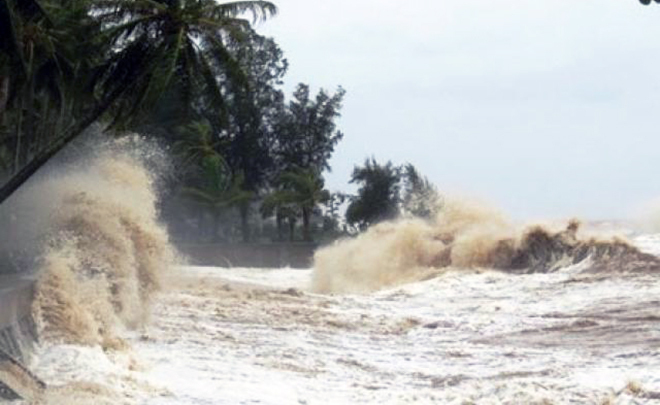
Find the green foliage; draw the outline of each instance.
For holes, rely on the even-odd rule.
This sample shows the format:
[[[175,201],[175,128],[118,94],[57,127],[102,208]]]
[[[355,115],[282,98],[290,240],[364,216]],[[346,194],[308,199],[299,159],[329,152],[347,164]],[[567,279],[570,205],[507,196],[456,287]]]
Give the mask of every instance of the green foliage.
[[[347,194],[340,192],[334,192],[329,194],[327,199],[323,203],[323,232],[326,239],[333,240],[346,234],[346,230],[342,228],[342,215],[341,207],[351,198]]]
[[[264,19],[276,13],[276,8],[272,3],[260,1],[221,3],[211,0],[97,0],[95,16],[105,26],[97,39],[102,45],[117,50],[98,69],[94,85],[107,94],[129,82],[132,90],[126,93],[116,105],[114,111],[115,122],[120,123],[136,118],[142,108],[154,105],[166,89],[170,88],[175,80],[185,94],[200,96],[218,108],[225,108],[225,102],[218,77],[224,77],[234,86],[240,87],[246,84],[246,75],[229,51],[230,44],[240,43],[254,32],[249,23],[240,16],[245,13],[251,13],[255,20]]]
[[[345,91],[340,88],[333,96],[322,90],[314,97],[311,96],[309,86],[300,83],[294,92],[292,101],[285,105],[281,93],[271,92],[269,101],[264,103],[268,108],[264,121],[268,136],[264,137],[268,142],[268,147],[273,159],[270,168],[272,190],[262,202],[261,212],[264,217],[275,216],[279,235],[282,240],[284,221],[289,222],[289,239],[293,239],[294,222],[298,217],[302,218],[302,238],[307,241],[312,240],[311,223],[319,205],[329,199],[330,195],[324,188],[323,171],[330,169],[329,160],[337,143],[342,139],[343,134],[335,128]]]
[[[317,203],[321,202],[328,198],[328,194],[324,187],[323,179],[310,170],[298,169],[287,172],[281,174],[278,182],[279,188],[269,195],[263,202],[263,209],[266,213],[272,212],[274,208],[281,205],[294,204],[302,208],[307,208],[311,209],[315,207]]]
[[[231,52],[244,40],[255,35],[251,25],[243,16],[252,14],[254,21],[262,20],[277,13],[273,3],[262,1],[246,1],[219,3],[213,0],[36,0],[0,0],[0,123],[10,129],[1,140],[3,148],[12,152],[13,163],[8,180],[0,191],[0,202],[4,200],[52,156],[96,121],[105,117],[117,128],[133,126],[166,95],[178,94],[177,100],[181,109],[194,111],[198,105],[213,106],[218,112],[216,121],[226,124],[228,112],[226,99],[248,85],[247,74]]]
[[[247,73],[247,85],[234,91],[230,100],[228,100],[229,124],[227,128],[228,148],[228,161],[233,170],[243,172],[247,187],[255,192],[266,184],[273,171],[272,141],[275,136],[274,124],[280,111],[284,108],[284,96],[279,87],[282,83],[282,79],[288,68],[288,62],[284,59],[282,51],[272,39],[254,35],[239,46],[232,47],[231,51],[242,69]]]
[[[17,170],[27,162],[52,133],[62,128],[66,121],[67,105],[65,99],[68,86],[72,86],[74,73],[76,66],[72,56],[75,50],[75,31],[85,24],[86,20],[72,21],[71,15],[78,13],[79,8],[75,2],[71,1],[66,12],[54,7],[48,2],[41,3],[33,1],[2,0],[0,4],[0,122],[11,128],[11,136],[3,139],[4,146],[13,151],[13,171]],[[67,23],[71,30],[60,28]]]
[[[412,164],[408,163],[402,167],[403,196],[402,201],[402,209],[403,213],[416,217],[427,219],[433,218],[441,208],[442,204],[442,199],[434,185],[428,179],[421,175],[418,171]]]
[[[188,150],[181,154],[181,182],[186,185],[199,183],[199,154],[213,152],[223,156],[230,176],[240,176],[243,189],[253,197],[238,204],[241,218],[243,239],[247,241],[251,239],[251,219],[254,203],[274,176],[272,147],[274,135],[274,120],[284,105],[282,92],[279,88],[288,65],[281,50],[272,39],[263,37],[253,32],[248,34],[239,42],[229,42],[227,49],[245,75],[245,81],[238,85],[229,81],[221,82],[220,91],[226,96],[223,108],[201,101],[195,102],[187,113],[182,113],[181,105],[187,105],[178,94],[167,94],[159,101],[145,126],[137,131],[156,133],[169,138],[173,136],[177,151]],[[172,122],[183,122],[188,124],[178,126],[186,130],[172,134]],[[203,130],[191,128],[203,122]]]
[[[277,124],[277,139],[275,152],[282,170],[287,170],[293,168],[310,169],[320,172],[330,169],[329,160],[338,142],[343,138],[343,134],[336,130],[336,120],[339,116],[345,91],[340,87],[335,94],[331,95],[323,90],[319,91],[315,98],[311,98],[309,86],[301,83],[297,87],[293,94],[293,99],[282,113]]]
[[[329,195],[324,189],[323,172],[330,169],[329,160],[342,136],[336,125],[345,92],[340,87],[334,94],[322,90],[313,95],[308,85],[300,84],[287,103],[280,87],[289,65],[275,40],[258,35],[251,25],[277,13],[274,4],[264,1],[218,2],[214,0],[0,0],[0,180],[6,180],[0,191],[0,203],[55,154],[96,121],[108,128],[134,131],[162,138],[176,155],[178,182],[171,206],[191,210],[200,224],[212,216],[216,222],[213,232],[216,236],[221,216],[238,211],[244,241],[250,240],[253,209],[265,193],[262,210],[288,222],[290,235],[301,218],[303,239],[312,239],[312,219]]]
[[[311,242],[312,238],[310,227],[311,216],[317,205],[326,201],[330,198],[329,192],[324,189],[324,181],[315,171],[307,169],[295,169],[283,173],[279,176],[278,183],[278,188],[265,198],[262,204],[262,214],[265,216],[271,216],[275,213],[280,217],[290,218],[291,216],[301,215],[303,220],[303,240]]]
[[[360,187],[357,195],[347,208],[346,216],[347,222],[363,230],[369,226],[378,222],[396,217],[399,213],[399,205],[401,201],[400,192],[401,168],[393,165],[390,161],[383,165],[379,164],[375,159],[371,158],[366,160],[363,167],[354,167],[350,183],[357,183]]]
[[[177,139],[174,143],[174,149],[176,154],[181,158],[180,167],[184,171],[193,167],[204,166],[204,161],[210,158],[218,161],[217,167],[227,172],[229,171],[227,164],[221,154],[223,147],[221,140],[214,135],[213,129],[209,122],[204,120],[189,122],[177,129]]]
[[[233,207],[239,207],[249,202],[253,197],[253,193],[245,189],[243,176],[231,174],[224,158],[213,149],[208,149],[208,144],[201,144],[205,146],[196,151],[192,148],[190,156],[195,156],[196,163],[193,167],[197,168],[196,176],[190,176],[187,184],[180,188],[179,195],[187,204],[191,204],[209,213],[214,220],[212,233],[215,240],[218,235],[221,215]],[[205,127],[201,125],[201,134],[206,134]]]
[[[366,160],[363,167],[355,167],[350,182],[360,184],[357,196],[354,196],[346,212],[346,221],[361,230],[381,221],[392,219],[400,215],[406,215],[426,219],[432,219],[442,207],[442,199],[436,188],[411,164],[396,166],[389,161],[383,165],[379,164],[375,159],[371,158]]]
[[[188,187],[181,188],[181,193],[195,203],[209,209],[214,213],[219,213],[226,209],[240,204],[252,198],[252,193],[248,191],[244,190],[242,176],[225,176],[220,173],[211,161],[208,161],[207,172],[208,177],[204,183],[200,188]]]

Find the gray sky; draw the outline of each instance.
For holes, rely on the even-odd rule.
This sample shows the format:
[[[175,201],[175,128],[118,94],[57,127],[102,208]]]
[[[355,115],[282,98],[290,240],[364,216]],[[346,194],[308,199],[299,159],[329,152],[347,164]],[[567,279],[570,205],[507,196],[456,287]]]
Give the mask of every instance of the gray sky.
[[[288,93],[298,81],[333,91],[339,84],[348,90],[339,126],[345,135],[332,160],[333,172],[326,176],[331,189],[350,189],[347,183],[354,165],[373,155],[380,161],[412,162],[445,193],[472,196],[500,207],[516,219],[578,216],[593,219],[626,217],[634,207],[660,196],[660,5],[644,7],[636,0],[443,0],[275,0],[280,15],[259,27],[259,31],[276,39],[291,64],[286,83]]]

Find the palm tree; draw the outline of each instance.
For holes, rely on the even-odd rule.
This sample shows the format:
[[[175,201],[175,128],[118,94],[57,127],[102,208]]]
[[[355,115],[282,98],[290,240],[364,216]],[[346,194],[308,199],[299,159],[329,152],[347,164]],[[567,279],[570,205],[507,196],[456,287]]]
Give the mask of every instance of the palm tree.
[[[212,127],[208,121],[204,120],[193,121],[177,129],[177,134],[180,139],[174,143],[174,148],[175,152],[181,159],[180,167],[184,172],[188,170],[192,167],[205,166],[208,159],[212,161],[217,161],[217,167],[224,171],[228,171],[227,162],[222,158],[221,151],[225,147],[218,136],[214,135]]]
[[[203,176],[202,183],[197,187],[185,187],[180,190],[181,196],[199,206],[204,210],[210,213],[213,219],[213,240],[217,238],[217,232],[220,226],[221,214],[226,210],[232,207],[239,206],[252,199],[254,193],[244,190],[242,175],[232,176],[229,172],[223,158],[219,155],[206,155],[202,160]]]
[[[91,15],[99,25],[100,33],[92,40],[93,48],[103,49],[109,56],[95,68],[90,83],[95,100],[63,133],[45,146],[0,189],[0,204],[46,162],[93,123],[110,111],[113,125],[122,125],[139,117],[139,113],[155,103],[164,91],[177,83],[192,105],[192,95],[204,97],[198,102],[209,102],[223,109],[225,96],[218,82],[223,81],[242,87],[246,81],[243,73],[227,48],[228,43],[239,42],[252,33],[250,22],[242,17],[250,13],[255,22],[276,14],[276,7],[268,1],[245,1],[218,3],[214,0],[93,0]]]
[[[194,94],[202,95],[206,101],[224,108],[224,97],[218,79],[222,74],[233,86],[242,86],[246,81],[244,73],[228,50],[229,44],[243,41],[253,33],[250,23],[240,16],[251,12],[255,22],[276,14],[276,8],[272,3],[264,1],[245,1],[225,3],[218,3],[214,0],[97,0],[97,18],[105,27],[100,38],[101,43],[117,50],[99,70],[95,84],[105,95],[130,83],[131,91],[123,96],[113,112],[115,122],[119,123],[139,117],[138,111],[154,104],[168,87],[175,81],[190,98]]]
[[[39,3],[33,0],[23,2],[14,0],[1,0],[0,5],[0,121],[4,121],[4,115],[12,93],[28,93],[14,89],[29,90],[33,82],[35,61],[38,57],[39,49],[34,43],[38,42],[43,32],[43,27],[47,22],[45,13]],[[19,100],[18,117],[14,144],[16,167],[21,150],[21,143],[23,112],[25,105],[25,97],[17,97]]]
[[[80,99],[81,92],[73,88],[80,78],[76,73],[82,62],[87,60],[91,53],[78,49],[88,35],[81,28],[90,24],[89,0],[0,0],[0,124],[4,133],[2,141],[4,148],[13,150],[12,167],[15,173],[33,156],[38,155],[42,145],[48,145],[61,131],[67,123],[66,116],[70,116],[73,100]]]
[[[297,207],[302,217],[303,225],[302,231],[304,241],[311,241],[311,217],[314,209],[319,203],[327,200],[330,196],[327,190],[324,189],[324,182],[322,177],[318,175],[315,171],[307,169],[296,169],[282,173],[279,179],[280,188],[267,197],[264,201],[262,211],[266,213],[271,213],[276,209],[287,209],[290,211],[292,206]]]
[[[0,106],[0,115],[4,112],[12,79],[20,80],[25,74],[26,64],[20,32],[24,26],[32,22],[37,22],[44,19],[45,13],[37,1],[33,0],[20,1],[14,0],[0,0],[0,87],[4,90],[0,97],[3,102]]]
[[[239,173],[233,174],[222,153],[226,146],[221,138],[213,133],[213,129],[208,121],[202,120],[192,122],[178,129],[178,135],[181,139],[174,144],[175,153],[180,157],[179,169],[183,176],[187,177],[186,186],[179,191],[180,196],[202,209],[199,223],[203,225],[203,217],[205,212],[209,212],[213,218],[213,236],[217,238],[217,231],[220,225],[221,214],[228,209],[234,207],[241,207],[252,199],[253,193],[245,189],[243,176]]]

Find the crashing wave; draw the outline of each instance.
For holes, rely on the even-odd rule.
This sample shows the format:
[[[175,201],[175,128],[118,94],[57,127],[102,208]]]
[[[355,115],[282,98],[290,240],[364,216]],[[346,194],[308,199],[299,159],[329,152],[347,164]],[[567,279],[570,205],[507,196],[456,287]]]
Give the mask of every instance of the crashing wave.
[[[82,165],[42,180],[30,188],[31,197],[48,200],[47,209],[47,229],[46,246],[41,255],[33,312],[40,338],[65,343],[100,345],[105,348],[122,347],[122,342],[117,333],[121,328],[138,328],[147,320],[153,295],[161,286],[161,275],[173,264],[175,256],[165,228],[158,222],[157,197],[154,177],[146,168],[147,161],[136,150],[149,147],[137,137],[117,139]]]
[[[583,271],[620,273],[635,272],[660,272],[660,258],[642,252],[622,238],[601,239],[593,238],[581,238],[578,233],[580,225],[578,221],[573,220],[563,229],[556,231],[540,225],[530,226],[520,231],[508,223],[501,214],[487,208],[463,203],[452,202],[446,205],[434,221],[404,220],[379,224],[353,239],[342,241],[318,251],[315,256],[312,288],[319,292],[363,292],[376,290],[385,287],[425,279],[450,268],[457,269],[487,268],[516,273],[552,272],[564,267],[589,260]]]

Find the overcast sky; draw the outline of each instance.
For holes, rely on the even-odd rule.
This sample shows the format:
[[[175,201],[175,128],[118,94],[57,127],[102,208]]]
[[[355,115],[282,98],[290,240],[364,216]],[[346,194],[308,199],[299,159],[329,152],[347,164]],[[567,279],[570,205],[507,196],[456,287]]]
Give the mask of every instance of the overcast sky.
[[[329,188],[349,190],[348,183],[353,166],[374,155],[379,161],[412,162],[444,192],[472,196],[498,206],[515,218],[526,219],[577,216],[593,219],[626,217],[635,207],[660,195],[660,6],[643,6],[636,0],[408,0],[275,0],[280,15],[259,27],[259,31],[276,39],[291,64],[286,83],[288,94],[298,81],[331,90],[340,85],[347,90],[339,126],[345,135],[331,162],[334,171],[326,176]]]

